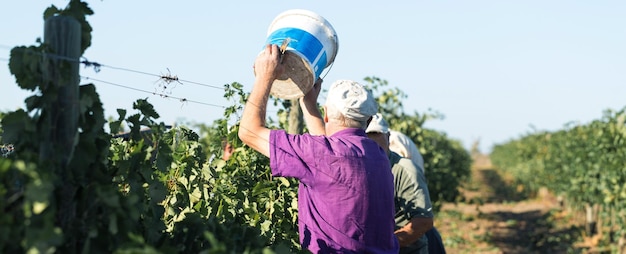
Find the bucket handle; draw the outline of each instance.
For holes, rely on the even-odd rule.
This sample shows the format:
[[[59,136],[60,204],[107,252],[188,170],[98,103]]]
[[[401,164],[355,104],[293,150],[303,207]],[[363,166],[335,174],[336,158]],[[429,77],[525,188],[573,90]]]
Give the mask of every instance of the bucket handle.
[[[326,76],[330,71],[331,70],[333,65],[334,65],[334,61],[332,62],[331,63],[325,71],[327,72],[322,76],[324,77],[319,77],[323,80],[324,80]]]

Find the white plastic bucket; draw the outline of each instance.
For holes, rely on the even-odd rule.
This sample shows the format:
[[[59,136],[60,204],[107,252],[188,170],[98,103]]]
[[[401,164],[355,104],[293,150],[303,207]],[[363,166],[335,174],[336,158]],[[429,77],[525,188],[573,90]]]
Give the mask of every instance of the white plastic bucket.
[[[284,74],[274,82],[270,93],[274,96],[285,99],[294,99],[304,96],[312,87],[314,83],[323,71],[334,62],[338,48],[338,38],[334,29],[326,19],[315,13],[307,10],[297,9],[292,9],[279,14],[273,21],[269,27],[267,39],[265,45],[270,44],[283,45],[283,42],[287,43],[285,52],[282,58],[282,62],[285,67]]]

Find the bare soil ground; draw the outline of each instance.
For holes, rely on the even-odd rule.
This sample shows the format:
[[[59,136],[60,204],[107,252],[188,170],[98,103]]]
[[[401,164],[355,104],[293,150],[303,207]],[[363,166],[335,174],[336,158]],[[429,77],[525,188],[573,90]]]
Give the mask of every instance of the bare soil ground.
[[[501,175],[491,167],[488,157],[483,155],[474,158],[475,164],[472,170],[472,179],[461,189],[462,197],[458,203],[445,203],[435,219],[435,225],[441,233],[448,253],[588,253],[590,249],[584,248],[584,228],[577,217],[572,215],[560,207],[556,197],[545,191],[541,191],[536,196],[531,198],[524,196],[523,186],[514,186],[511,179]]]

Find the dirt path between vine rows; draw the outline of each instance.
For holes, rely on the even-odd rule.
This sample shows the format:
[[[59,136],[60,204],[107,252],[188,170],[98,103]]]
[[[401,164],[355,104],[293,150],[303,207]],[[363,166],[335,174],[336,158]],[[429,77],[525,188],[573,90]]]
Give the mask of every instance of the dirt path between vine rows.
[[[529,253],[579,253],[583,252],[581,248],[575,247],[580,238],[580,227],[577,226],[575,218],[560,209],[557,199],[546,191],[539,192],[536,197],[530,198],[524,196],[524,186],[514,186],[511,180],[503,176],[493,169],[487,157],[483,155],[474,159],[475,163],[472,169],[472,179],[461,189],[462,197],[458,203],[445,203],[435,219],[435,225],[441,233],[448,253],[510,253],[514,254]]]

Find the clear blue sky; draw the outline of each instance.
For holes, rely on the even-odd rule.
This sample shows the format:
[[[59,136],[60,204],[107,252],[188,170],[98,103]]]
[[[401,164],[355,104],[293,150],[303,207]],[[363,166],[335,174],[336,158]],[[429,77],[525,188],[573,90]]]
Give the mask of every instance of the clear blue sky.
[[[474,140],[480,139],[481,151],[488,152],[492,146],[520,136],[532,130],[558,130],[570,121],[584,123],[600,118],[605,109],[621,109],[626,106],[626,1],[586,1],[578,0],[538,1],[405,1],[401,4],[385,1],[142,1],[94,1],[87,1],[96,14],[87,18],[94,30],[92,44],[84,55],[88,60],[111,66],[130,69],[158,75],[170,72],[181,79],[196,82],[207,86],[185,82],[165,91],[171,96],[217,105],[231,105],[222,96],[222,91],[211,87],[239,81],[249,91],[253,83],[252,63],[264,44],[268,25],[280,12],[291,9],[308,9],[325,17],[334,27],[339,38],[339,50],[333,66],[325,78],[327,87],[333,80],[346,78],[360,81],[367,76],[377,76],[406,92],[405,112],[424,112],[430,108],[443,113],[446,119],[427,122],[427,127],[442,131],[469,147]],[[42,1],[26,0],[1,2],[0,36],[0,111],[13,110],[24,105],[23,101],[30,93],[19,89],[7,67],[10,48],[19,45],[34,45],[36,38],[43,37],[42,12],[49,6],[65,7],[68,1]],[[186,103],[93,81],[82,81],[96,84],[108,116],[116,116],[115,108],[130,109],[135,99],[147,97],[161,115],[159,120],[168,124],[176,122],[211,122],[222,115],[222,108],[195,103]],[[117,84],[150,91],[162,91],[157,77],[106,68],[97,73],[91,69],[81,67],[81,75]]]

